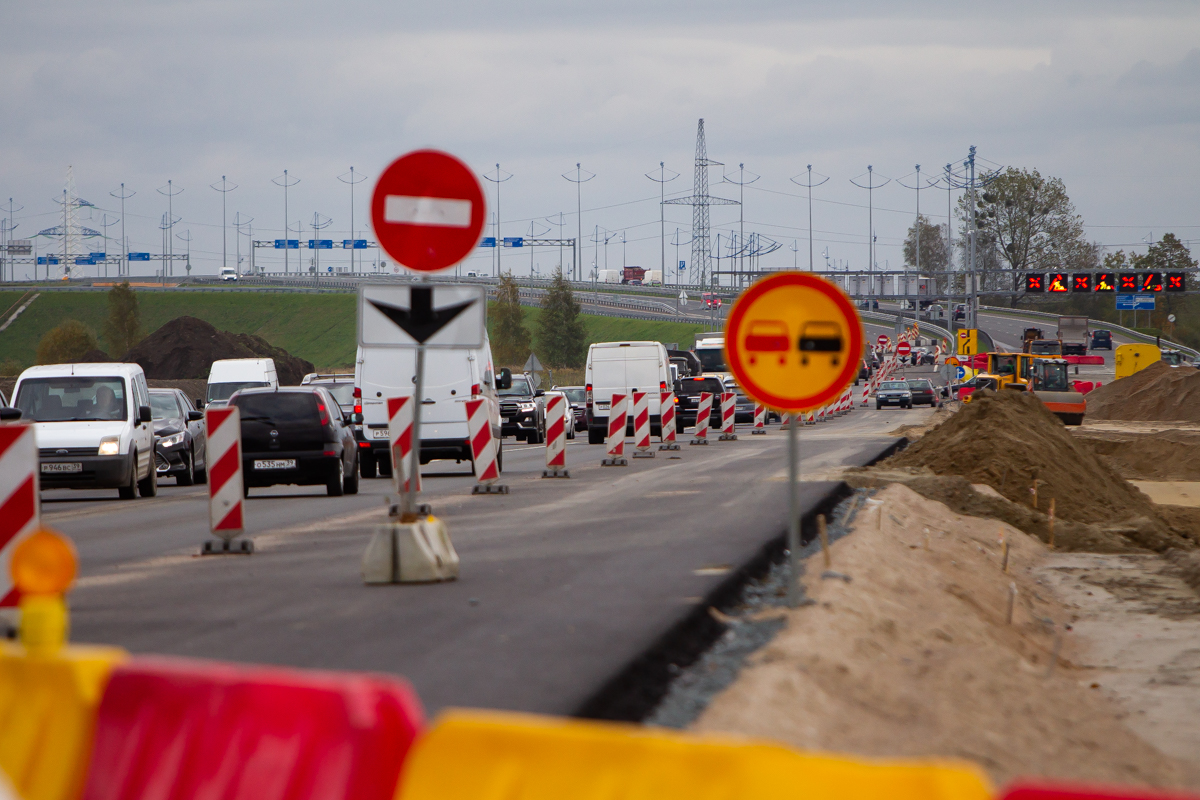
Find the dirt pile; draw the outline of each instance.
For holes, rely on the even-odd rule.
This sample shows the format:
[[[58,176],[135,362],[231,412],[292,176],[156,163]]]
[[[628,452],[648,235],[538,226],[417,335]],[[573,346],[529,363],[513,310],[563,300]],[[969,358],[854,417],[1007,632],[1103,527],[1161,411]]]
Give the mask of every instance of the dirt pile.
[[[235,334],[218,330],[208,322],[188,316],[182,316],[168,322],[137,344],[123,360],[138,363],[150,379],[205,379],[214,360],[242,358],[273,358],[281,385],[297,385],[306,373],[315,371],[313,364],[272,346],[260,337],[250,334]]]
[[[1087,394],[1087,417],[1093,419],[1148,421],[1177,421],[1200,422],[1200,370],[1189,367],[1173,368],[1159,361],[1130,376],[1105,385]]]
[[[1088,444],[1093,451],[1103,456],[1116,471],[1128,480],[1172,480],[1187,481],[1200,480],[1200,431],[1167,430],[1144,434],[1108,431],[1089,432],[1086,428],[1073,431],[1072,435]]]

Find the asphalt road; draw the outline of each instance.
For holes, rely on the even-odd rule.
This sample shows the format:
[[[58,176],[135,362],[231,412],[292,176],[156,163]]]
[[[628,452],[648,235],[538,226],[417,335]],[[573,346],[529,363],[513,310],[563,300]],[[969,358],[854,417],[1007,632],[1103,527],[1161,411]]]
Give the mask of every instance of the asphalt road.
[[[1010,352],[1021,352],[1023,332],[1026,327],[1039,327],[1050,339],[1056,335],[1057,325],[1053,320],[1031,317],[1023,318],[1005,314],[979,313],[979,326],[991,336],[997,347]],[[1113,332],[1114,350],[1089,350],[1087,354],[1105,357],[1104,365],[1081,365],[1074,371],[1081,380],[1097,380],[1106,381],[1114,379],[1115,371],[1113,357],[1117,346],[1135,341],[1115,332]]]
[[[786,528],[786,436],[776,425],[765,437],[742,431],[739,440],[666,452],[616,468],[601,467],[602,448],[577,439],[566,448],[571,480],[543,480],[544,449],[505,442],[505,479],[511,495],[471,496],[468,467],[437,461],[425,467],[425,499],[446,522],[463,562],[460,580],[443,584],[364,587],[360,578],[361,557],[373,527],[383,521],[390,480],[365,481],[359,496],[335,498],[298,486],[253,491],[247,507],[248,534],[256,543],[254,556],[198,556],[207,532],[205,488],[164,486],[155,500],[117,501],[114,492],[48,491],[43,496],[44,523],[73,537],[81,557],[81,579],[71,596],[73,640],[120,645],[135,651],[318,668],[368,670],[404,675],[412,681],[430,712],[449,704],[571,714],[689,613]],[[885,432],[929,412],[865,409],[801,432],[802,472],[814,476],[830,467],[868,463],[896,441]],[[811,509],[827,499],[835,484],[812,481],[802,485],[803,508]]]

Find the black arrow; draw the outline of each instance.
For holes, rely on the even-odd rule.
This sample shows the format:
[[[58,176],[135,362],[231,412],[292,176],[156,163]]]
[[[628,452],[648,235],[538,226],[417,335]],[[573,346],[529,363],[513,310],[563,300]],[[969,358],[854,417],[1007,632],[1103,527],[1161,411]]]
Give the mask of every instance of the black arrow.
[[[423,344],[475,302],[474,298],[464,303],[433,310],[433,287],[414,286],[410,290],[410,309],[400,307],[368,299],[373,306],[419,343]]]

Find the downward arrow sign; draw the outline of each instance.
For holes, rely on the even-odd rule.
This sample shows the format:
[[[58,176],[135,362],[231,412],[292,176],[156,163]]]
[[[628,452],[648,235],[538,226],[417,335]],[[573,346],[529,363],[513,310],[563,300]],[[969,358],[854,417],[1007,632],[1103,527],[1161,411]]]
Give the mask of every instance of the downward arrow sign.
[[[367,298],[369,303],[420,344],[423,344],[475,302],[473,300],[439,309],[433,309],[433,287],[413,286],[410,291],[411,308],[404,308]]]

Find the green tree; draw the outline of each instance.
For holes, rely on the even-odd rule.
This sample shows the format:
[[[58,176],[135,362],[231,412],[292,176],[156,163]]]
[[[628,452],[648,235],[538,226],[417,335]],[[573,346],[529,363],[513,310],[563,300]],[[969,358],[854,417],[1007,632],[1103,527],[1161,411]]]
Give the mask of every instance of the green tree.
[[[1197,269],[1197,261],[1191,257],[1190,250],[1172,233],[1166,233],[1160,242],[1151,245],[1145,255],[1133,256],[1132,265],[1135,269],[1159,271],[1183,271]]]
[[[1010,167],[1001,172],[985,176],[986,188],[976,196],[975,216],[978,229],[977,252],[987,251],[998,256],[992,263],[1013,270],[1008,286],[1019,293],[1023,287],[1023,272],[1082,271],[1094,268],[1099,264],[1098,247],[1086,240],[1081,216],[1077,215],[1061,179],[1042,177],[1039,172]],[[967,241],[971,214],[970,195],[964,194],[959,203],[960,218],[964,220],[963,241]],[[989,259],[985,257],[976,262],[983,269],[988,269]]]
[[[82,358],[87,352],[97,349],[97,341],[95,335],[81,322],[74,320],[68,320],[44,334],[37,347],[36,356],[38,364],[54,364],[75,362]]]
[[[538,340],[543,362],[548,366],[574,368],[583,367],[586,356],[586,333],[580,315],[580,305],[575,299],[570,286],[559,267],[555,272],[550,286],[542,301],[542,311],[538,323]]]
[[[921,214],[909,229],[903,247],[903,255],[906,266],[915,270],[918,266],[918,232],[919,234],[919,269],[922,274],[946,272],[949,262],[949,251],[945,236],[946,227],[933,224],[928,217]],[[937,275],[934,280],[938,293],[943,292],[946,280],[945,275]]]
[[[129,282],[125,282],[115,285],[109,290],[107,299],[108,309],[108,317],[104,327],[104,335],[109,347],[110,352],[119,357],[124,355],[144,337],[141,328],[139,302],[135,292],[131,288]]]
[[[531,335],[524,323],[524,312],[519,300],[519,287],[510,272],[501,275],[494,315],[495,320],[492,329],[492,342],[493,354],[497,364],[510,366],[522,364],[530,351],[531,343]]]
[[[1132,262],[1129,256],[1123,250],[1119,250],[1113,253],[1109,253],[1105,255],[1102,262],[1102,266],[1105,271],[1116,272],[1132,268]]]

